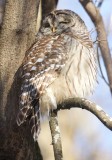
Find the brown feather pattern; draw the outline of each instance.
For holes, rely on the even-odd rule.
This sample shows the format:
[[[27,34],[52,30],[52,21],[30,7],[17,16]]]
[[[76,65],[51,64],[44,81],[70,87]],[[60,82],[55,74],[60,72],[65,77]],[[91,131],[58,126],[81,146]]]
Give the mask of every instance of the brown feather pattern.
[[[21,72],[22,82],[20,100],[20,110],[17,117],[17,124],[20,125],[29,118],[29,123],[31,127],[31,131],[33,135],[34,140],[36,141],[40,132],[40,117],[45,114],[51,110],[56,109],[58,103],[62,102],[66,98],[77,96],[84,97],[92,92],[96,81],[97,65],[97,60],[96,56],[91,39],[90,40],[89,33],[85,25],[78,15],[71,11],[65,10],[58,10],[51,13],[44,19],[41,27],[37,36],[37,40],[26,53],[23,62],[21,66],[22,74]],[[56,29],[55,33],[51,31],[53,25]],[[55,14],[55,16],[52,15]]]

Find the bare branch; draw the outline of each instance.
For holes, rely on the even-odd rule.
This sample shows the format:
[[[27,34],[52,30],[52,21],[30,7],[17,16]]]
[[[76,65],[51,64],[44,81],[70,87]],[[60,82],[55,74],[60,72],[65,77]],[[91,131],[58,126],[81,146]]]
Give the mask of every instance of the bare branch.
[[[112,61],[110,52],[108,44],[107,39],[106,33],[103,21],[101,15],[99,11],[95,6],[91,0],[79,0],[82,5],[89,15],[91,19],[96,27],[98,36],[99,44],[99,45],[102,55],[106,69],[109,82],[110,90],[112,94],[112,73],[111,75],[112,71]],[[106,41],[101,41],[104,40]]]
[[[77,98],[77,97],[75,98],[71,98],[66,100],[60,104],[59,103],[57,111],[61,109],[61,110],[65,109],[78,108],[86,109],[87,110],[94,114],[106,127],[112,131],[112,117],[108,117],[110,116],[104,112],[102,108],[98,105],[97,105],[94,103],[86,99],[82,98]]]
[[[57,112],[60,110],[62,110],[74,108],[78,108],[85,109],[89,111],[95,115],[106,127],[112,131],[112,117],[108,117],[110,116],[106,113],[104,111],[99,105],[97,105],[94,103],[86,99],[82,98],[77,98],[77,97],[75,98],[70,98],[65,100],[65,101],[58,105],[57,110],[55,110],[55,111],[51,113],[50,118],[50,119],[49,123],[52,137],[52,141],[54,152],[55,160],[61,160],[63,159],[62,150],[61,140],[59,126],[58,127]]]
[[[67,99],[63,102],[60,104],[58,104],[57,110],[54,110],[54,112],[52,112],[50,116],[50,120],[49,123],[52,137],[52,141],[54,152],[55,160],[61,160],[63,159],[62,150],[61,140],[59,126],[58,127],[57,112],[60,110],[62,110],[74,108],[78,108],[85,109],[89,111],[95,115],[106,127],[112,131],[112,117],[108,117],[110,116],[106,113],[104,111],[99,105],[95,104],[95,103],[83,98],[79,98],[75,97],[77,98],[71,98]]]
[[[54,154],[55,160],[62,160],[63,159],[62,150],[61,139],[60,135],[60,131],[57,118],[57,111],[53,111],[55,112],[51,112],[50,119],[49,123],[52,137],[52,141],[54,152]]]

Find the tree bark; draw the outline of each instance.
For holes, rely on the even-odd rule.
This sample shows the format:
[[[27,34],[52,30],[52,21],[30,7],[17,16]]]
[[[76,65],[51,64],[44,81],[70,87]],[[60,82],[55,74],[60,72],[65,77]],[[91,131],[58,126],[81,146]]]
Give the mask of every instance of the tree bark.
[[[19,96],[20,90],[20,84],[21,82],[18,75],[19,73],[19,69],[18,69],[23,59],[25,52],[35,40],[36,29],[37,19],[38,12],[39,0],[29,0],[31,1],[23,0],[7,0],[6,2],[4,16],[3,24],[0,30],[0,160],[23,160],[21,159],[30,160],[42,160],[42,157],[39,149],[38,144],[35,145],[29,129],[28,124],[25,124],[20,127],[17,126],[16,122],[16,118],[18,107]]]

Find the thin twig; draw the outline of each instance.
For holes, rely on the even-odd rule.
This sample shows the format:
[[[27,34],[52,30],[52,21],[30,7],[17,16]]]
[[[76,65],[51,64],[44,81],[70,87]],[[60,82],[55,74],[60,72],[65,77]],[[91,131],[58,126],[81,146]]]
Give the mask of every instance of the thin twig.
[[[100,0],[100,1],[97,6],[98,6],[99,9],[102,5],[104,0]]]
[[[103,58],[107,73],[110,88],[111,94],[112,92],[112,61],[110,52],[107,40],[107,37],[103,21],[101,15],[99,11],[92,1],[90,0],[79,0],[82,5],[90,17],[96,27],[99,41],[99,45],[101,52]],[[104,41],[101,40],[106,40]]]
[[[100,59],[99,58],[98,45],[97,46],[97,55],[98,63],[101,75],[101,77],[108,86],[109,86],[109,84],[106,79],[103,73],[101,66]]]
[[[50,120],[49,123],[52,137],[52,141],[54,152],[54,154],[55,160],[63,160],[62,150],[62,146],[61,141],[60,131],[57,118],[57,111],[53,111],[55,112],[51,112],[50,116]]]

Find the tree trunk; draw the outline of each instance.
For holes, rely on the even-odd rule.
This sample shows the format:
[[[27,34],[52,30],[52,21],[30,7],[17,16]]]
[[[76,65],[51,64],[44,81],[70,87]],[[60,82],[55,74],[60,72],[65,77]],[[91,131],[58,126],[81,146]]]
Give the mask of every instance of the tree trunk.
[[[8,0],[6,1],[5,10],[3,24],[0,30],[0,160],[23,160],[21,159],[28,160],[42,160],[42,159],[38,145],[38,144],[35,145],[27,123],[22,125],[23,126],[18,127],[16,123],[16,119],[18,108],[19,97],[20,89],[20,83],[21,83],[18,75],[19,71],[19,67],[23,59],[26,50],[28,49],[35,39],[37,19],[39,0]]]
[[[58,1],[59,0],[42,0],[42,17],[44,17],[49,13],[56,9],[56,8]]]

